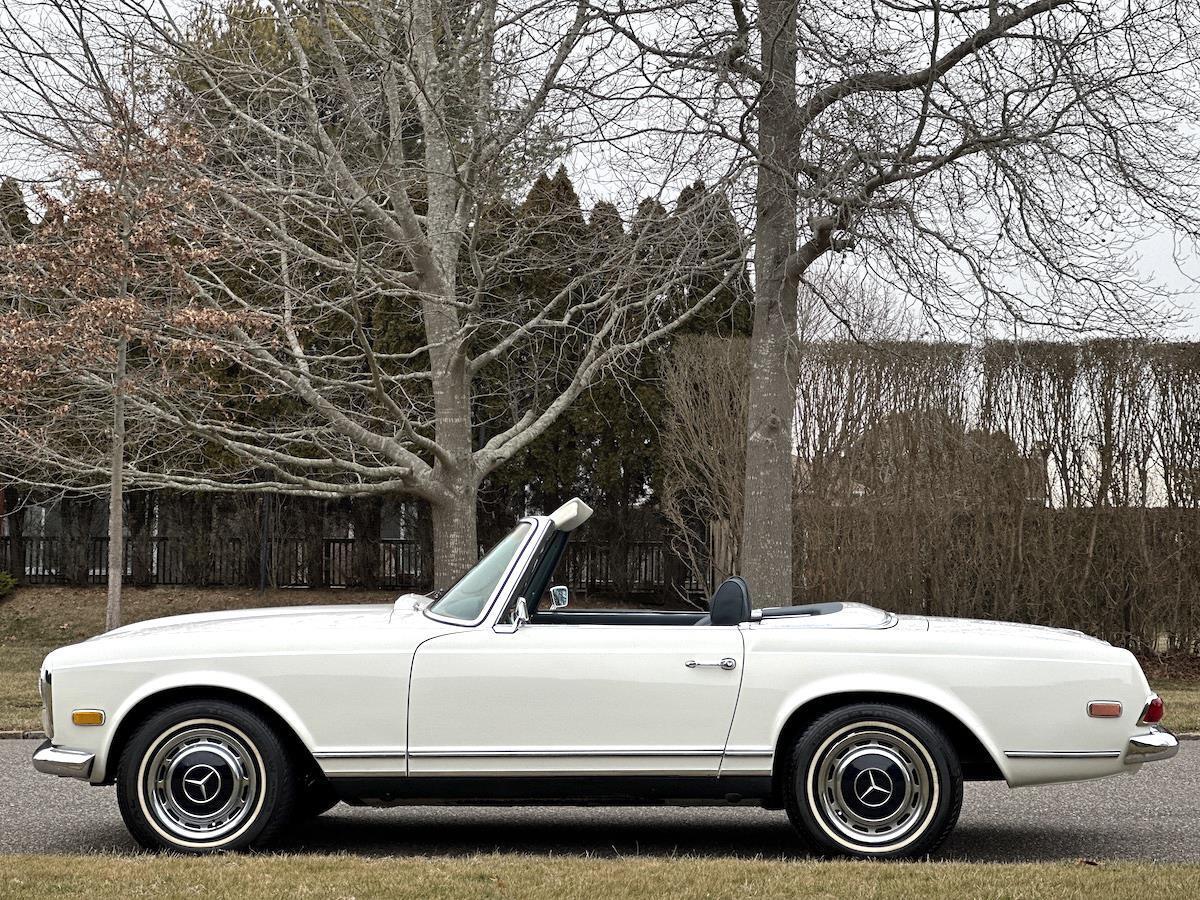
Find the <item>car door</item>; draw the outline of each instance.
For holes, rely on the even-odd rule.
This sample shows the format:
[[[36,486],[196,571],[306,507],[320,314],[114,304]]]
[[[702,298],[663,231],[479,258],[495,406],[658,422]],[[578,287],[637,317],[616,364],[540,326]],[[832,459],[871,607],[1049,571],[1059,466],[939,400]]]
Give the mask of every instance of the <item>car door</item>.
[[[484,626],[434,638],[422,644],[415,655],[410,690],[409,729],[409,774],[414,775],[717,775],[738,697],[743,658],[742,634],[737,627],[624,624],[529,624],[507,633]]]

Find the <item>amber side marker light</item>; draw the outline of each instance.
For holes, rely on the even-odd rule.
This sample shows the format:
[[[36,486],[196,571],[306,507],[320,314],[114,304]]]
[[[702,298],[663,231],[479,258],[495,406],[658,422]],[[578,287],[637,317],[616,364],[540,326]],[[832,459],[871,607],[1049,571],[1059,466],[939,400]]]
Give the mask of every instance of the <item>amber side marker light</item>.
[[[1101,718],[1119,718],[1122,712],[1122,703],[1113,701],[1093,701],[1088,704],[1088,713],[1090,717]]]
[[[98,726],[103,724],[105,720],[105,715],[102,710],[86,709],[74,710],[72,714],[72,723],[79,726]]]

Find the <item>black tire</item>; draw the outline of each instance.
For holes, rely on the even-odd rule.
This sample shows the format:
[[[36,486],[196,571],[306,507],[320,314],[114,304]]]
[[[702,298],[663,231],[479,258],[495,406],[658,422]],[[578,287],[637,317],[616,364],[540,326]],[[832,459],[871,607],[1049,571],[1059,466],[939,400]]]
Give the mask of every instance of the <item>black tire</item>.
[[[297,770],[284,743],[271,725],[253,711],[225,700],[180,702],[153,715],[138,727],[121,754],[117,778],[118,805],[128,830],[142,847],[195,854],[240,850],[270,843],[294,816],[299,797]]]
[[[939,728],[925,716],[899,706],[863,703],[828,712],[808,726],[795,743],[785,787],[786,806],[792,824],[811,847],[820,854],[867,859],[907,859],[924,857],[940,845],[956,824],[961,809],[963,780],[957,755]]]

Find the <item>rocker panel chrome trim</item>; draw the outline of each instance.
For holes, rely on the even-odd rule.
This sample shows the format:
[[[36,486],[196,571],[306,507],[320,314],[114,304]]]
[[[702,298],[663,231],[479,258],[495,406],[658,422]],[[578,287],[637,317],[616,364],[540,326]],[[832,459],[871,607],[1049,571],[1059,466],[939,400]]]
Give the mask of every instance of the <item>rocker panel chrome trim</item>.
[[[722,749],[677,749],[655,748],[638,749],[616,748],[611,749],[579,748],[570,748],[502,750],[439,749],[415,750],[408,754],[413,758],[437,759],[454,758],[525,758],[618,757],[625,758],[648,757],[718,757],[725,754]]]
[[[367,758],[390,759],[403,759],[407,757],[406,751],[378,750],[350,750],[346,751],[319,751],[312,753],[315,759],[352,759]]]
[[[1005,751],[1005,757],[1016,759],[1094,759],[1117,758],[1122,754],[1120,750],[1103,751],[1023,751]]]

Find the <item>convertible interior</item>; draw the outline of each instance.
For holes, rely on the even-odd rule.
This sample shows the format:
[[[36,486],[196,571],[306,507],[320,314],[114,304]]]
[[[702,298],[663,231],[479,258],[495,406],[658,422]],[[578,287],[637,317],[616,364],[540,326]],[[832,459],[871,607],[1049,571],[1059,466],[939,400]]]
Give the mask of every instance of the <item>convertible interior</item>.
[[[812,616],[837,612],[843,605],[839,603],[823,603],[798,606],[774,607],[754,611],[751,605],[749,588],[745,580],[739,576],[732,576],[720,584],[710,599],[708,612],[636,610],[606,610],[602,609],[554,610],[546,608],[543,597],[539,596],[537,605],[531,613],[530,622],[536,624],[662,625],[735,626],[752,620],[789,616]]]

